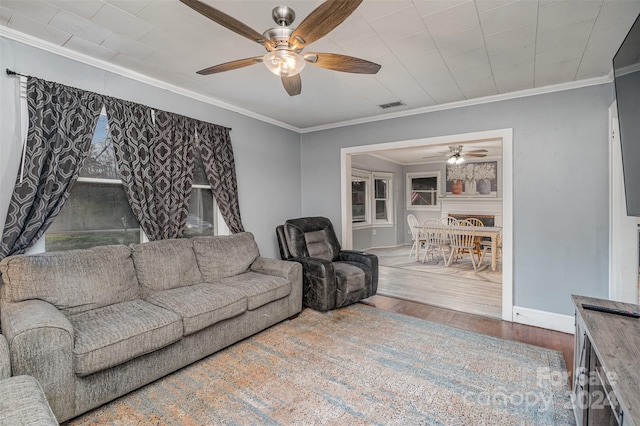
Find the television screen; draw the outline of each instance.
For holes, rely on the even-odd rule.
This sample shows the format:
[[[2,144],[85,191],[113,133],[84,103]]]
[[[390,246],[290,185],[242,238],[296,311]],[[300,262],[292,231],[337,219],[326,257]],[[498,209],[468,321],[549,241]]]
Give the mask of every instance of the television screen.
[[[620,131],[627,212],[628,216],[640,216],[640,14],[613,59],[615,88]]]

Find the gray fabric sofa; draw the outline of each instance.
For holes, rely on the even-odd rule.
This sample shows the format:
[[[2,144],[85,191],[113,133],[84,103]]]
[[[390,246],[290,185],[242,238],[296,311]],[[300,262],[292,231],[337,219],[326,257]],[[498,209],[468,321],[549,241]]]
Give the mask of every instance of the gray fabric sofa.
[[[261,257],[251,232],[229,236],[168,240],[128,246],[111,246],[27,256],[22,255],[6,258],[0,264],[3,282],[0,292],[0,308],[2,331],[8,340],[13,374],[34,376],[42,386],[58,421],[62,422],[88,411],[290,317],[299,313],[302,307],[302,267],[296,263]]]
[[[11,376],[11,370],[9,348],[5,337],[0,334],[0,426],[38,426],[57,425],[58,423],[47,401],[43,391],[39,384],[32,376]]]

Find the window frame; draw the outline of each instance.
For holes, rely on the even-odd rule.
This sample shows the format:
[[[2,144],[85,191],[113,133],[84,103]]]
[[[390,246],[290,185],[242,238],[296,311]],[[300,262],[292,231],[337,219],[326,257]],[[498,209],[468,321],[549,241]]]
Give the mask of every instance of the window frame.
[[[361,222],[354,222],[352,216],[352,229],[359,229],[371,227],[391,227],[395,225],[394,218],[393,185],[393,173],[387,172],[375,172],[352,168],[351,175],[351,182],[358,180],[363,180],[367,182],[365,206],[365,221]],[[387,206],[387,219],[382,220],[376,218],[376,201],[385,199]],[[386,198],[376,198],[375,185],[375,180],[387,180],[387,185]],[[353,204],[351,207],[353,213]]]
[[[28,131],[28,115],[27,92],[26,88],[27,80],[25,77],[20,77],[20,93],[19,98],[21,138],[22,142],[22,155],[19,173],[22,173],[24,168],[24,150],[26,147],[26,143]],[[110,185],[123,185],[122,179],[99,178],[79,176],[75,182]],[[27,252],[27,254],[34,254],[46,252],[46,239],[47,231],[40,238]],[[213,197],[212,223],[214,227],[214,235],[222,235],[218,226],[220,213],[215,197]],[[140,243],[150,242],[142,227],[138,227],[140,234]],[[210,184],[192,184],[192,189],[207,189],[212,190]],[[107,115],[104,105],[99,115]]]
[[[373,224],[377,226],[380,225],[385,225],[392,226],[394,223],[394,217],[393,210],[394,212],[393,193],[393,173],[385,172],[371,172],[373,185],[372,190],[372,202],[371,206],[372,212]],[[386,198],[376,198],[375,187],[375,180],[387,180],[386,194]],[[384,200],[386,202],[387,212],[387,218],[383,220],[376,219],[376,201]]]
[[[440,171],[425,171],[423,172],[412,172],[406,173],[406,190],[405,194],[406,204],[406,210],[411,211],[440,211],[440,201],[442,181]],[[414,192],[412,183],[414,179],[421,178],[436,178],[436,188],[433,192],[434,205],[413,205],[411,202],[412,193]],[[432,192],[430,191],[420,191],[423,192]]]
[[[359,228],[363,228],[371,225],[371,212],[370,214],[371,194],[372,190],[371,185],[371,173],[363,170],[356,169],[352,169],[351,176],[351,185],[355,181],[361,181],[361,180],[366,182],[365,195],[365,220],[362,222],[354,222],[353,217],[353,202],[351,206],[352,212],[352,228],[356,229]],[[353,186],[351,192],[353,198]]]

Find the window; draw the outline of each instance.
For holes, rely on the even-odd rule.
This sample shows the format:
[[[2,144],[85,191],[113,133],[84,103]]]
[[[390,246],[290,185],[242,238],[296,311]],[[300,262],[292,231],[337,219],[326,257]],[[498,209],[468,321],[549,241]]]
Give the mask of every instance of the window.
[[[74,185],[70,195],[63,208],[45,234],[45,251],[56,251],[85,248],[113,244],[127,244],[143,242],[146,238],[129,205],[125,190],[119,177],[113,144],[109,135],[107,117],[104,110],[99,118],[90,149],[78,180]],[[196,148],[196,156],[193,185],[184,237],[190,237],[204,235],[215,235],[215,202],[203,169],[202,161]]]
[[[438,209],[438,203],[440,172],[434,172],[407,173],[407,184],[406,204],[408,210],[434,210]]]
[[[393,224],[392,183],[392,173],[372,172],[354,169],[352,172],[352,223],[361,226],[377,224]]]
[[[392,197],[391,198],[392,190],[392,174],[388,173],[373,173],[374,187],[374,204],[375,218],[374,223],[379,224],[393,224],[393,219],[392,214],[393,210]]]
[[[364,172],[354,171],[352,174],[351,182],[352,190],[352,223],[366,224],[369,223],[369,207],[370,175]]]

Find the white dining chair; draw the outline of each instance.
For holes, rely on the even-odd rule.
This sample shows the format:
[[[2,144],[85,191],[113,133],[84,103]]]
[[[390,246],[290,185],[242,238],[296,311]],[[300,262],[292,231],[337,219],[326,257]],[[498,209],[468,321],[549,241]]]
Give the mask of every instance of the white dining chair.
[[[449,216],[442,218],[438,221],[443,225],[448,226],[458,226],[459,222],[456,218]]]
[[[413,244],[409,256],[410,259],[415,251],[415,259],[418,260],[419,256],[419,250],[425,246],[425,242],[424,235],[420,228],[419,223],[417,219],[414,214],[408,214],[407,219],[409,228],[412,235]]]
[[[451,249],[447,236],[447,231],[438,220],[428,220],[423,223],[424,236],[426,240],[425,249],[422,259],[422,263],[424,263],[428,255],[431,255],[431,260],[440,253],[442,256],[443,263],[447,263],[446,251]]]
[[[457,229],[449,231],[450,248],[451,248],[449,257],[446,266],[450,266],[455,256],[455,260],[464,255],[465,252],[469,253],[474,270],[477,269],[475,258],[473,254],[475,247],[475,230],[473,229],[465,230],[464,228],[472,225],[465,221],[459,221],[461,226]]]

